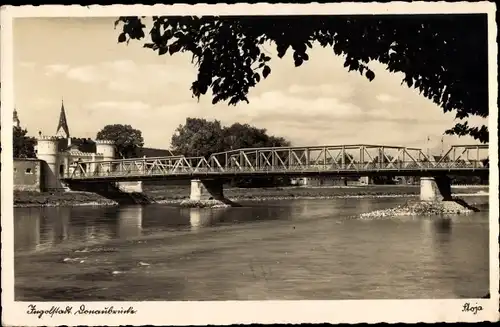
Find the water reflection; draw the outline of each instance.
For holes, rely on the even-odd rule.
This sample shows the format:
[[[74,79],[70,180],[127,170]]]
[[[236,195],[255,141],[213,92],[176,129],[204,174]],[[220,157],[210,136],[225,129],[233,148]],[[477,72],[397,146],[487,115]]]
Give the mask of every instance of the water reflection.
[[[132,206],[128,207],[122,207],[118,209],[117,216],[118,217],[117,232],[118,238],[125,239],[140,236],[142,232],[142,228],[143,214],[144,211],[142,206]]]
[[[71,209],[68,207],[58,207],[54,209],[55,216],[51,217],[51,221],[53,226],[51,229],[53,230],[53,240],[54,244],[62,243],[69,238],[70,221],[71,213]]]
[[[15,229],[14,245],[16,250],[35,250],[40,243],[40,236],[41,214],[40,210],[28,208],[28,209],[22,211],[22,214],[16,216],[14,220],[14,231]]]
[[[441,243],[449,242],[451,237],[452,229],[452,219],[448,217],[436,217],[433,222],[434,229],[436,237],[437,240]]]
[[[191,225],[191,230],[195,231],[200,229],[200,228],[209,226],[215,224],[219,221],[220,216],[222,215],[220,211],[225,209],[221,208],[221,209],[210,210],[198,208],[190,208],[188,209],[181,209],[181,215],[189,217],[190,227]]]
[[[53,207],[51,208],[16,208],[14,218],[14,240],[15,250],[20,251],[34,251],[74,242],[81,243],[107,240],[113,237],[113,221],[108,219],[114,213],[107,209],[100,208],[96,212],[89,208]]]
[[[261,207],[204,209],[196,208],[189,209],[163,206],[159,205],[149,206],[131,206],[100,208],[68,207],[42,208],[15,208],[15,249],[21,251],[30,251],[43,249],[66,244],[73,244],[102,242],[112,239],[129,239],[166,231],[190,230],[195,231],[212,226],[227,225],[266,220],[289,219],[291,207],[287,206],[279,206]]]
[[[288,206],[275,206],[271,205],[268,207],[256,207],[216,208],[212,209],[198,208],[180,209],[180,215],[189,221],[191,231],[197,231],[203,228],[210,227],[232,225],[246,223],[254,223],[266,221],[283,220],[287,220],[291,218],[292,207]]]

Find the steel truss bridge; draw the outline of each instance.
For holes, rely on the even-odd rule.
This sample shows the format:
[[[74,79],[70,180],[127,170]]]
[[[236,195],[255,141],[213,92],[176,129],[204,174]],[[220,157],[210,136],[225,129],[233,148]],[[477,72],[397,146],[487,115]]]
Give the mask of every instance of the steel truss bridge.
[[[398,146],[368,145],[345,145],[298,147],[253,148],[239,149],[213,154],[207,158],[178,156],[123,159],[108,161],[82,161],[75,163],[61,179],[69,181],[73,180],[98,181],[128,181],[154,179],[198,179],[228,178],[238,176],[256,177],[261,176],[284,175],[291,177],[326,175],[349,176],[393,175],[401,176],[406,175],[419,176],[441,174],[487,174],[489,170],[488,144],[478,145],[455,145],[439,157],[426,154],[422,149]]]

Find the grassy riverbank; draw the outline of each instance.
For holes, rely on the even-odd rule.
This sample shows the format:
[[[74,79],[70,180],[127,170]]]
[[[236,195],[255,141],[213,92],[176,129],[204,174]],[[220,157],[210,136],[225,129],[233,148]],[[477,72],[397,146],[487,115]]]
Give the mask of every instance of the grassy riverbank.
[[[371,185],[367,186],[335,187],[294,187],[272,188],[227,188],[224,190],[226,197],[235,201],[240,200],[247,200],[258,201],[272,199],[315,198],[356,197],[408,196],[414,196],[418,195],[420,190],[419,186],[411,185]],[[90,205],[113,205],[117,203],[93,193],[83,192],[59,192],[41,193],[20,191],[14,193],[14,206],[19,207],[44,206],[67,206]],[[180,202],[189,198],[190,186],[145,186],[143,191],[146,196],[154,202]],[[453,187],[452,190],[455,195],[483,192],[488,192],[488,186],[468,186],[466,187]]]
[[[42,192],[14,191],[14,207],[30,207],[53,206],[68,206],[91,205],[96,205],[100,206],[109,205],[115,205],[116,203],[97,194],[88,192]]]

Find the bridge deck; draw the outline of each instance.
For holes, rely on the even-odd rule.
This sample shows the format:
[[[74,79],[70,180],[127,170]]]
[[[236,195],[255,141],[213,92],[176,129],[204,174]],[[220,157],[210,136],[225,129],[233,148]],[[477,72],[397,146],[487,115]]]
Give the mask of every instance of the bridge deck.
[[[267,176],[284,175],[292,177],[307,176],[345,176],[404,175],[423,176],[437,174],[487,174],[489,169],[488,144],[475,145],[453,146],[443,156],[430,156],[423,153],[421,149],[404,147],[372,145],[355,145],[273,148],[259,148],[232,150],[227,152],[213,154],[209,158],[176,156],[148,158],[136,158],[107,161],[85,162],[78,162],[60,178],[67,180],[84,180],[91,181],[114,180],[175,179],[206,178],[227,178],[237,176]]]

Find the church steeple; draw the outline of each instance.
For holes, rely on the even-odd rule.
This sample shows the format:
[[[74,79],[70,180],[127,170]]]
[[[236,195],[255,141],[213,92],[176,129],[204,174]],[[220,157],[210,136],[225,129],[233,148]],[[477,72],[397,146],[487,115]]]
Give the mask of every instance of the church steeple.
[[[58,124],[56,132],[56,136],[64,138],[70,138],[69,128],[67,122],[64,105],[63,100],[62,101],[60,115]]]

